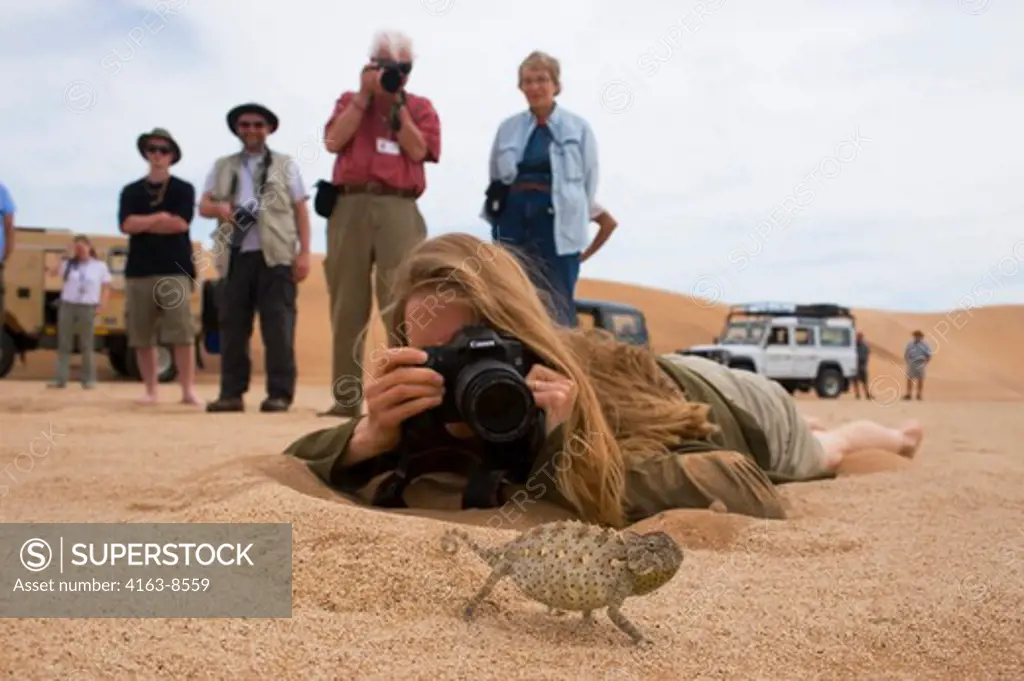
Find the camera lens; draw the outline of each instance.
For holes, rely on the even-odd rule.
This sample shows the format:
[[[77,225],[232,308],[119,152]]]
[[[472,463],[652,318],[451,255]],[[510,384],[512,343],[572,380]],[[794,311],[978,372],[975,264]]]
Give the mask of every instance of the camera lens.
[[[383,70],[381,77],[381,86],[388,92],[392,94],[397,93],[401,85],[402,74],[395,66],[389,66]]]
[[[460,373],[456,382],[456,403],[464,421],[485,441],[497,443],[511,442],[523,436],[533,427],[535,403],[531,392],[520,375],[508,365],[494,360],[483,360],[466,366]]]

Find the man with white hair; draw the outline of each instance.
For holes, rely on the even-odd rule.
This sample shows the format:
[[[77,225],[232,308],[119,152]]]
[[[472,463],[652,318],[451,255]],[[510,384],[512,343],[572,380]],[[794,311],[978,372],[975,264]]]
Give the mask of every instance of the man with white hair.
[[[361,413],[364,342],[361,331],[369,322],[371,307],[371,269],[376,268],[375,284],[378,306],[382,309],[390,304],[391,274],[408,252],[426,237],[426,226],[416,202],[426,188],[424,163],[440,161],[440,121],[430,100],[404,89],[413,66],[412,40],[400,32],[386,31],[375,35],[367,64],[361,68],[359,91],[346,91],[340,96],[326,125],[324,141],[328,151],[336,154],[331,185],[321,185],[317,211],[327,218],[325,272],[329,294],[333,339],[332,386],[333,405],[320,415],[349,417]],[[395,325],[385,318],[389,335]]]

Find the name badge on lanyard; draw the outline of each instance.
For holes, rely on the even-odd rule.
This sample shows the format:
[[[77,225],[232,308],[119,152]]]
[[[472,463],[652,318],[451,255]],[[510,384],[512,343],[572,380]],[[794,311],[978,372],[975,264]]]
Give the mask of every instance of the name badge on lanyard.
[[[396,141],[383,138],[377,138],[376,145],[377,153],[396,156],[400,154],[400,147]]]

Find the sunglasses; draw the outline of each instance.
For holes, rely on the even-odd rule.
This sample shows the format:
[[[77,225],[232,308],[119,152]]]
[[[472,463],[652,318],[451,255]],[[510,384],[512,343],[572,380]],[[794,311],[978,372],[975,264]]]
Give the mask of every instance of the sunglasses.
[[[168,146],[156,145],[150,145],[145,148],[148,153],[154,153],[159,154],[168,155],[172,153],[172,149]]]
[[[411,62],[396,62],[388,60],[375,59],[374,61],[375,65],[381,68],[393,67],[399,71],[403,76],[408,76],[411,72],[413,65]]]

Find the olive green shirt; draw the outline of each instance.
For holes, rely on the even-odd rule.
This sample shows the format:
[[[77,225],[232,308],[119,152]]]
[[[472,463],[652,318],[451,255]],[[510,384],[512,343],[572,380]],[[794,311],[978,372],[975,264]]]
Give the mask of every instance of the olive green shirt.
[[[773,483],[787,481],[766,473],[769,458],[766,439],[752,416],[732,403],[703,378],[684,367],[659,359],[659,364],[677,382],[689,401],[710,404],[710,419],[720,430],[707,439],[683,442],[670,453],[627,460],[625,468],[624,516],[630,524],[672,508],[708,508],[718,501],[729,512],[768,518],[784,518],[785,514]],[[310,470],[327,484],[346,493],[356,494],[379,475],[389,472],[397,465],[398,454],[389,453],[350,467],[339,466],[360,417],[339,426],[315,431],[295,441],[285,450],[285,454],[305,460]],[[561,425],[549,435],[543,449],[535,459],[524,490],[537,498],[570,507],[553,482],[565,456],[572,456],[563,451],[564,436]],[[452,447],[454,440],[449,438],[440,448]]]

